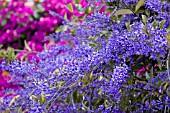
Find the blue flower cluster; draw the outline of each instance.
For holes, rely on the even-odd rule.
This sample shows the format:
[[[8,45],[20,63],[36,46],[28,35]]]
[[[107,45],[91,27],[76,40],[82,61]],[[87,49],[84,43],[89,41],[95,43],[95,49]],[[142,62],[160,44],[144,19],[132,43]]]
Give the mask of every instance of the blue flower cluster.
[[[146,0],[144,3],[145,6],[143,10],[147,9],[153,14],[149,16],[147,12],[146,13],[142,12],[138,14],[122,15],[119,16],[115,15],[107,16],[104,14],[97,13],[90,15],[79,25],[69,26],[67,30],[54,34],[50,35],[53,39],[62,40],[68,39],[71,43],[70,45],[58,45],[51,47],[51,49],[44,51],[38,54],[39,60],[38,62],[34,61],[25,62],[15,61],[11,63],[2,62],[0,66],[2,69],[10,72],[12,76],[12,81],[16,82],[23,88],[14,94],[18,95],[13,98],[4,98],[0,105],[0,111],[22,112],[37,113],[60,113],[95,112],[110,113],[114,112],[118,113],[131,112],[166,112],[170,111],[170,96],[168,93],[170,85],[169,82],[170,72],[169,65],[169,43],[167,38],[169,33],[168,29],[169,25],[165,22],[170,20],[170,16],[160,17],[161,14],[167,14],[169,7],[160,1],[156,3],[157,0],[153,2]],[[127,5],[132,4],[137,4],[137,0],[126,0]],[[141,72],[138,71],[144,68],[145,69]],[[158,4],[162,4],[158,8]],[[71,30],[76,31],[71,33]],[[117,13],[121,11],[118,9]],[[167,10],[162,10],[164,8]]]

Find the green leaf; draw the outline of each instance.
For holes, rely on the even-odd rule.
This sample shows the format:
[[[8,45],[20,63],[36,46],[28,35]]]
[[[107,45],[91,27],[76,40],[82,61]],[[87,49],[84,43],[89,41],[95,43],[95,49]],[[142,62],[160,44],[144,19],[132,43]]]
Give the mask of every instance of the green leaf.
[[[107,34],[109,32],[106,30],[100,32],[103,34]]]
[[[154,27],[155,29],[157,25],[157,21],[155,19],[152,23]]]
[[[146,100],[147,102],[147,98],[145,96],[142,100],[142,101],[144,104]]]
[[[40,105],[44,104],[46,100],[45,96],[43,95],[45,94],[41,94],[40,96],[40,100],[38,101],[40,101]]]
[[[90,81],[92,81],[93,75],[92,71],[89,76]]]
[[[130,22],[126,22],[125,24],[128,31],[131,31],[130,24]]]
[[[160,28],[162,29],[163,28],[166,21],[167,20],[162,20],[160,23]]]
[[[170,45],[170,33],[166,35],[167,40],[168,42],[169,47]]]
[[[11,61],[15,60],[16,56],[15,55],[14,49],[9,47],[7,48],[8,54],[7,52],[8,58],[8,60]]]
[[[40,13],[36,10],[35,10],[33,15],[34,17],[34,18],[38,19],[40,17],[38,13]]]
[[[170,25],[169,25],[166,30],[168,33],[170,30]]]
[[[150,77],[148,73],[148,72],[145,73],[146,79],[149,79]]]
[[[162,82],[163,81],[158,81],[158,82],[155,87],[158,88],[161,86]]]
[[[75,103],[76,102],[78,97],[78,90],[75,90],[72,95],[73,95],[73,99]]]
[[[61,31],[60,27],[57,27],[55,31],[57,33],[59,33]]]
[[[76,0],[76,4],[79,4],[80,2],[80,0]]]
[[[71,3],[69,3],[66,8],[71,12],[73,12],[73,7]]]
[[[107,100],[105,100],[104,103],[104,104],[106,107],[111,103]]]
[[[44,50],[47,50],[47,44],[45,42],[44,46]]]
[[[144,5],[144,1],[146,0],[139,0],[139,1],[135,8],[135,12],[137,12],[140,8],[140,7]]]
[[[146,25],[147,21],[147,19],[146,15],[142,15],[142,19],[145,25]]]
[[[52,82],[50,85],[50,88],[54,87],[53,86]]]
[[[161,69],[161,70],[155,72],[156,74],[163,73],[164,73],[168,70],[164,69]]]
[[[154,68],[155,67],[151,66],[150,73],[150,77],[151,79],[155,76],[153,74],[154,72]]]
[[[150,10],[146,9],[145,12],[148,17],[150,17]]]
[[[7,2],[2,2],[2,6],[5,7],[7,6]]]
[[[168,89],[167,88],[169,84],[169,82],[165,82],[164,86],[163,87],[164,89]]]
[[[106,12],[108,12],[112,13],[114,10],[114,8],[108,8],[107,7]]]
[[[93,43],[89,43],[89,47],[90,45],[93,49],[96,45]]]
[[[72,35],[74,35],[76,30],[75,29],[71,29],[70,31]]]
[[[2,26],[4,26],[7,22],[6,18],[5,20],[4,18],[1,23]]]
[[[24,44],[27,50],[30,51],[31,51],[31,49],[27,43],[25,39],[24,41]]]
[[[75,4],[77,10],[80,11],[82,10],[82,5],[80,4]]]
[[[158,66],[161,71],[162,69],[162,62],[160,61],[158,61]]]
[[[129,9],[121,9],[115,12],[116,17],[118,15],[133,14],[133,12]]]
[[[68,20],[67,13],[65,13],[64,18],[66,20]]]
[[[89,14],[90,10],[90,8],[86,8],[84,12],[86,13],[84,14]]]
[[[135,13],[140,14],[141,14],[145,12],[145,10],[144,9],[140,9]]]
[[[66,25],[62,26],[62,31],[66,31],[68,27],[69,26]]]

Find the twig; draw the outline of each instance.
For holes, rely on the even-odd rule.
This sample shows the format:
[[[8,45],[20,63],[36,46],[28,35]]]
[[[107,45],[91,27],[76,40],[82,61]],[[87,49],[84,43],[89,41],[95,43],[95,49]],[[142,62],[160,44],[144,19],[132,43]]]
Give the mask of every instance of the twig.
[[[170,74],[169,70],[170,72],[169,67],[169,61],[170,53],[170,49],[168,52],[167,62],[166,60],[167,68],[168,73],[167,71],[168,74],[168,78],[170,83]]]
[[[37,51],[30,51],[24,50],[14,49],[15,52],[20,52],[33,53],[40,53]]]

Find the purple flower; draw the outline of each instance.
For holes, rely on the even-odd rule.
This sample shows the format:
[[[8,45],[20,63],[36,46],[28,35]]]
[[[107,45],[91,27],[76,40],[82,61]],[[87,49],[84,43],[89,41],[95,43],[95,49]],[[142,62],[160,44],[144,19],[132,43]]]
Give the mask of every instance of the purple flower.
[[[146,8],[150,9],[155,12],[162,12],[163,2],[162,4],[161,0],[146,0],[145,2]]]

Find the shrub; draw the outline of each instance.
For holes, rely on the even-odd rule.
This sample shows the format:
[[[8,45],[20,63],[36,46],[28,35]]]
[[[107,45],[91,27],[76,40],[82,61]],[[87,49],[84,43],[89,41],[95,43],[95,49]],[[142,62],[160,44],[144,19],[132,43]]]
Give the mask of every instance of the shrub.
[[[71,44],[69,45],[58,45],[53,47],[47,51],[44,51],[38,54],[39,62],[32,61],[26,62],[15,61],[11,63],[2,62],[1,69],[9,71],[12,75],[12,81],[19,82],[19,85],[24,88],[20,91],[16,92],[17,96],[13,98],[4,98],[0,109],[3,111],[34,112],[46,112],[50,113],[57,112],[103,112],[101,113],[120,112],[169,112],[170,108],[169,82],[170,78],[169,61],[169,14],[169,2],[157,0],[157,2],[154,0],[120,0],[105,1],[111,14],[107,16],[97,12],[87,17],[85,21],[78,25],[74,25],[73,23],[66,23],[68,26],[67,30],[56,33],[50,36],[55,36],[56,40],[69,40]],[[139,75],[138,70],[142,69],[144,66],[144,70]]]

